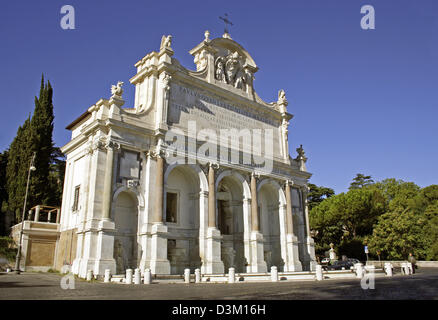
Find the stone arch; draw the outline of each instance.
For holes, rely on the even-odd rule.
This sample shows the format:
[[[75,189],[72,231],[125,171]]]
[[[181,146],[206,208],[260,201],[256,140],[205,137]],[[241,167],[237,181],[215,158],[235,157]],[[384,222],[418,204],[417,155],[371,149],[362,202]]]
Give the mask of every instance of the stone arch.
[[[166,224],[168,228],[168,257],[171,267],[171,274],[182,274],[186,268],[195,269],[201,267],[201,247],[199,242],[200,216],[205,213],[201,211],[202,205],[201,201],[203,201],[201,195],[204,191],[208,191],[208,185],[207,180],[202,170],[197,165],[177,164],[172,164],[166,169],[164,177],[164,201],[163,220]]]
[[[258,186],[258,203],[260,218],[260,228],[263,235],[264,243],[264,259],[267,264],[268,271],[272,266],[276,266],[282,272],[287,261],[286,240],[286,200],[284,192],[279,183],[272,179],[264,179]]]
[[[249,185],[245,178],[238,172],[231,170],[227,170],[218,175],[215,188],[216,192],[216,212],[218,224],[222,236],[221,247],[221,257],[226,271],[230,267],[234,267],[237,272],[246,272],[250,258],[249,248],[248,244],[250,219],[249,202],[251,195]]]
[[[120,186],[122,187],[117,188],[113,196],[112,202],[115,203],[116,200],[118,196],[121,192],[127,192],[132,194],[132,196],[136,197],[137,203],[139,208],[144,208],[145,203],[144,198],[142,194],[138,192],[137,188],[129,188],[125,186]],[[112,215],[114,214],[113,212]]]
[[[251,193],[249,184],[242,174],[234,170],[226,170],[222,172],[221,172],[217,178],[216,180],[215,187],[216,191],[219,184],[222,179],[228,176],[232,176],[238,180],[242,185],[243,191],[243,199],[251,199]]]
[[[116,264],[116,273],[119,274],[124,273],[126,269],[137,267],[137,263],[139,259],[138,254],[138,211],[138,198],[135,193],[128,189],[120,189],[115,196],[111,217],[114,222],[116,230],[114,236],[114,249],[113,254]]]
[[[170,165],[166,168],[166,170],[164,176],[165,183],[168,179],[169,174],[173,171],[172,170],[179,166],[182,166],[191,168],[198,176],[199,180],[200,188],[201,191],[208,191],[208,181],[206,176],[204,172],[200,167],[199,165],[195,164],[186,164],[182,165],[182,164],[175,163]]]

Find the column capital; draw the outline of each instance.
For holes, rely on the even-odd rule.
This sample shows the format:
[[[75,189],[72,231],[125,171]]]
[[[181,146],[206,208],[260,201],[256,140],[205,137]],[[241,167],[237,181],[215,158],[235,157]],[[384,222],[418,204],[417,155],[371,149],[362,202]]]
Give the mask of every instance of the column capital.
[[[287,180],[285,181],[284,182],[284,183],[285,188],[287,186],[292,187],[294,185],[294,181],[292,180]]]
[[[152,149],[145,152],[146,156],[149,156],[150,158],[157,159],[158,157],[163,158],[167,157],[169,155],[167,151],[162,149],[156,150],[158,149]]]
[[[105,144],[105,148],[108,150],[112,149],[114,151],[120,150],[121,147],[119,143],[118,143],[113,140],[109,139],[108,138]]]
[[[214,170],[218,170],[220,167],[220,165],[218,163],[214,162],[208,162],[207,164],[210,169],[210,167],[213,168]]]

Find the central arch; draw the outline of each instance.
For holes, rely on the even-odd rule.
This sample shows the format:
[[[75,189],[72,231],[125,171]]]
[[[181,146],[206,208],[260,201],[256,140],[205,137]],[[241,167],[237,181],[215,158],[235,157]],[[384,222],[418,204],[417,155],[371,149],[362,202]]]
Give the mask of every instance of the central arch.
[[[231,171],[221,172],[217,180],[216,187],[216,203],[218,227],[221,233],[222,238],[221,243],[221,258],[224,264],[225,271],[231,267],[235,268],[236,272],[246,272],[248,264],[247,255],[248,257],[247,249],[245,244],[247,236],[247,228],[248,222],[244,219],[248,217],[248,213],[245,204],[248,199],[250,194],[248,185],[245,179],[238,173]]]
[[[192,165],[180,165],[176,164],[168,167],[165,174],[165,182],[164,203],[163,218],[168,228],[168,236],[167,257],[170,263],[171,269],[171,274],[180,274],[184,273],[184,269],[189,268],[193,273],[196,268],[201,268],[201,258],[203,250],[203,244],[199,242],[200,231],[200,217],[202,205],[201,202],[201,191],[208,185],[205,177],[202,171],[199,167]]]

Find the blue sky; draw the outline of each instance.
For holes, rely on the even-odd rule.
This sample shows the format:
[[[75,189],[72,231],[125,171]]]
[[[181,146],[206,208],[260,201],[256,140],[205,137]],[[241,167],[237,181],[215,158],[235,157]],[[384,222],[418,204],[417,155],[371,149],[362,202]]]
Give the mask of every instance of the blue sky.
[[[212,38],[222,36],[224,24],[217,17],[227,12],[234,24],[230,35],[250,53],[259,67],[254,84],[259,95],[268,102],[276,100],[278,90],[284,88],[289,102],[288,111],[294,115],[289,132],[290,150],[296,155],[295,149],[302,143],[308,157],[308,170],[313,173],[311,183],[332,187],[337,193],[346,191],[352,178],[359,172],[367,174],[378,180],[390,177],[414,182],[423,187],[438,182],[438,78],[438,0],[329,0],[269,1],[170,1],[164,2],[132,0],[120,1],[20,1],[5,2],[0,13],[0,72],[1,119],[0,151],[7,148],[20,126],[34,107],[34,97],[39,91],[41,72],[52,82],[54,90],[55,122],[54,137],[56,145],[61,146],[69,141],[70,133],[64,127],[99,99],[110,97],[110,85],[124,80],[126,106],[133,106],[134,87],[128,81],[135,73],[134,64],[148,52],[158,50],[162,34],[172,34],[175,57],[186,67],[194,70],[193,57],[187,52],[201,41],[205,30],[209,30]],[[74,5],[76,17],[76,30],[62,30],[60,8],[66,4]],[[361,30],[361,6],[369,4],[375,7],[376,30]]]

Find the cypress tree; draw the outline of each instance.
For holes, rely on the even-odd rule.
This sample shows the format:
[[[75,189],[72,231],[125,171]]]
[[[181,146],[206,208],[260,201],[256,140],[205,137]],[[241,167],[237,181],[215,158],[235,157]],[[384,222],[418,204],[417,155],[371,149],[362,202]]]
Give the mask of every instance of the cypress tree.
[[[0,212],[4,201],[7,201],[8,197],[7,190],[6,169],[8,161],[8,154],[9,154],[8,150],[3,151],[5,152],[0,153]]]
[[[26,211],[37,204],[59,206],[62,193],[62,189],[64,174],[65,163],[62,158],[62,154],[58,148],[54,148],[53,140],[52,138],[54,117],[52,100],[53,90],[50,82],[45,83],[44,76],[42,76],[39,97],[35,97],[35,107],[33,116],[28,118],[23,125],[18,129],[17,134],[10,146],[6,174],[8,198],[7,206],[9,210],[15,212],[17,222],[21,221],[21,217],[26,189],[28,172],[31,158],[34,152],[36,153],[35,161],[34,165],[37,170],[32,172],[29,186],[28,199]]]
[[[6,169],[7,190],[8,196],[8,210],[14,212],[17,220],[21,221],[21,212],[24,201],[27,179],[27,175],[32,154],[30,146],[31,138],[31,131],[30,124],[31,122],[30,117],[26,120],[23,125],[18,128],[16,137],[14,139],[9,148],[8,162]]]
[[[36,152],[35,165],[37,170],[33,172],[31,176],[30,193],[32,194],[31,203],[48,205],[51,201],[51,193],[49,180],[50,172],[50,167],[52,162],[53,144],[52,136],[53,130],[53,122],[54,118],[52,101],[53,91],[50,82],[44,83],[44,77],[42,76],[40,92],[40,96],[35,98],[35,108],[33,116],[31,120],[31,153]]]

